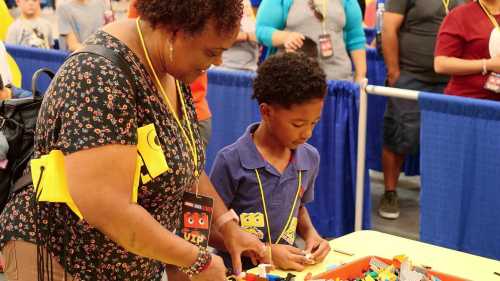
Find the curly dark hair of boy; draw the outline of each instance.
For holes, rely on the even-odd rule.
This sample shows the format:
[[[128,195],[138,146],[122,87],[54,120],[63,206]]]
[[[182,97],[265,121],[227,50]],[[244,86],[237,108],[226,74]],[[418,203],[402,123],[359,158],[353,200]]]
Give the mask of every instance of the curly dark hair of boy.
[[[210,20],[214,21],[216,30],[226,33],[236,30],[239,26],[243,11],[243,7],[242,0],[137,0],[136,7],[140,17],[150,22],[153,28],[159,27],[166,27],[174,31],[181,30],[190,34],[195,35],[201,32]]]
[[[293,105],[300,104],[315,99],[320,99],[325,97],[327,89],[326,75],[319,65],[317,61],[312,59],[301,53],[285,53],[275,55],[270,57],[259,66],[253,85],[254,92],[252,98],[256,99],[259,104],[266,103],[272,105],[279,105],[288,109]]]

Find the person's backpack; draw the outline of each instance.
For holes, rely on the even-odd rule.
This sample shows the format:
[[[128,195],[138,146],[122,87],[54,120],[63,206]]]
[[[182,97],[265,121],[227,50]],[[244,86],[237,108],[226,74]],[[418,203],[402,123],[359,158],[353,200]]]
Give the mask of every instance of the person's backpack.
[[[26,167],[33,154],[34,139],[34,135],[38,112],[41,106],[43,97],[37,89],[37,83],[39,76],[45,73],[52,79],[55,75],[50,69],[42,68],[33,74],[32,83],[32,90],[33,96],[28,98],[4,100],[0,102],[0,134],[3,134],[7,140],[8,146],[7,158],[8,162],[5,169],[0,169],[0,213],[2,212],[9,197],[15,190],[20,188],[23,183],[17,180],[21,178]]]
[[[36,89],[38,78],[42,73],[48,74],[52,80],[54,73],[47,68],[43,68],[34,73],[32,80],[32,91],[36,94],[31,98],[6,100],[0,103],[0,133],[4,133],[7,138],[9,147],[8,156],[8,165],[6,170],[0,170],[0,215],[3,210],[10,196],[14,193],[32,184],[32,180],[30,170],[26,168],[33,155],[34,141],[34,133],[39,109],[40,109],[43,97]],[[129,80],[131,85],[135,85],[132,80],[133,77],[129,66],[126,60],[116,52],[101,45],[87,45],[71,54],[67,59],[75,55],[83,53],[88,53],[98,55],[107,59],[120,68]],[[133,91],[137,92],[135,86]]]

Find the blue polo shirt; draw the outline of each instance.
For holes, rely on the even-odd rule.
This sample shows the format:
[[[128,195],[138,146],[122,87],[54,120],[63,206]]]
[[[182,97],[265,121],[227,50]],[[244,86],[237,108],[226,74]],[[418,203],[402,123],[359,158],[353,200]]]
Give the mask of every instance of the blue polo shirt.
[[[318,151],[312,146],[306,143],[300,146],[292,152],[292,159],[282,174],[262,158],[253,141],[252,136],[259,124],[255,123],[249,126],[244,134],[234,143],[222,149],[218,152],[210,174],[211,181],[228,208],[233,208],[240,217],[240,223],[243,229],[257,236],[264,242],[268,242],[261,195],[255,171],[257,169],[262,183],[270,225],[272,243],[275,243],[285,227],[294,202],[298,186],[298,173],[301,172],[302,182],[300,194],[293,212],[293,217],[279,243],[294,245],[298,211],[300,206],[312,201],[314,197],[314,183],[318,173],[320,157]]]

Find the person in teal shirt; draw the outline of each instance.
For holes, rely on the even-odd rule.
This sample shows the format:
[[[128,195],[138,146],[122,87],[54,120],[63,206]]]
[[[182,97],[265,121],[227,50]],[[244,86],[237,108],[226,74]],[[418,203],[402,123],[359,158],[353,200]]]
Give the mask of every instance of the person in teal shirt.
[[[360,83],[366,76],[366,54],[365,49],[366,41],[363,28],[361,10],[357,0],[303,0],[299,1],[289,0],[263,0],[260,5],[257,16],[256,29],[256,35],[259,42],[268,47],[267,57],[276,52],[287,52],[300,50],[307,37],[316,43],[321,54],[321,49],[327,49],[326,56],[318,56],[319,63],[324,70],[329,80],[348,80]]]

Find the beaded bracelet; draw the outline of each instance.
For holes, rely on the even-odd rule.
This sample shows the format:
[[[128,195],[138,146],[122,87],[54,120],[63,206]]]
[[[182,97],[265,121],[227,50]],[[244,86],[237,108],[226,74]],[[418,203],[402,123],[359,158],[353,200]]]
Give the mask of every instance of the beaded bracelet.
[[[190,278],[194,275],[200,274],[202,272],[208,268],[210,264],[212,259],[212,256],[206,247],[199,247],[199,250],[196,261],[189,267],[184,267],[180,268],[180,271],[186,274]]]

